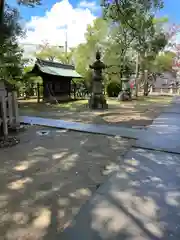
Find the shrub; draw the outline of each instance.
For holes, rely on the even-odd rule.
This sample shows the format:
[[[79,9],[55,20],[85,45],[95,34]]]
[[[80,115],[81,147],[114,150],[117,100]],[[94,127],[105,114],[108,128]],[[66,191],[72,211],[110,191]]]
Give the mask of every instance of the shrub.
[[[108,97],[118,97],[119,92],[122,90],[121,85],[119,82],[114,82],[116,81],[108,83],[106,89]]]

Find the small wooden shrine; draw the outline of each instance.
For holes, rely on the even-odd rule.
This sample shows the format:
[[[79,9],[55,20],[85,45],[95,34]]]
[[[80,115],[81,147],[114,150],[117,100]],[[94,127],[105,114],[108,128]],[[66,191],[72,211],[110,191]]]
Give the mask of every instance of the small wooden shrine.
[[[71,90],[71,83],[73,78],[81,78],[81,77],[75,70],[74,66],[72,65],[61,64],[61,63],[49,61],[45,60],[37,59],[33,68],[31,72],[29,72],[33,74],[41,77],[43,81],[43,100],[46,101],[51,102],[55,100],[56,101],[65,101],[70,100]]]

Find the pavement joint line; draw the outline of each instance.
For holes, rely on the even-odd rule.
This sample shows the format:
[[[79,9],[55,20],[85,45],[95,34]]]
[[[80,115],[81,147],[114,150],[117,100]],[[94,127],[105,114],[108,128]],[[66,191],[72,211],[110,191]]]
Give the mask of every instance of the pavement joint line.
[[[118,134],[115,136],[114,134],[106,133],[95,132],[80,130],[74,128],[74,129],[66,127],[52,127],[54,126],[50,127],[51,128],[62,129],[66,129],[71,131],[78,132],[90,133],[95,135],[96,134],[105,136],[120,137],[129,139],[138,140],[138,137],[128,137],[123,135],[125,134]],[[37,124],[33,124],[33,126],[40,126],[49,127],[49,126]],[[28,123],[21,122],[22,124],[26,125],[30,125],[32,124]]]
[[[51,127],[49,126],[37,124],[33,124],[33,126],[41,126],[53,128],[58,129],[66,129],[71,131],[80,132],[88,133],[92,134],[96,135],[95,134],[107,136],[112,136],[116,137],[117,136],[120,137],[128,139],[138,140],[138,137],[132,137],[124,136],[123,134],[119,135],[121,134],[118,134],[115,136],[114,134],[106,133],[95,132],[80,130],[74,128],[74,129],[66,127],[59,127],[51,126]],[[21,122],[22,124],[26,125],[30,125],[32,124],[28,123]]]
[[[164,148],[148,147],[144,147],[136,144],[132,144],[131,147],[134,148],[138,148],[150,150],[155,151],[167,153],[170,153],[180,155],[180,153],[178,152],[168,150],[162,149]],[[80,132],[84,132],[92,134],[97,134],[107,136],[114,136],[114,134],[111,134],[113,135],[106,133],[108,134],[96,132],[86,131],[79,130],[66,127],[64,127],[60,129],[65,129],[72,131]],[[122,137],[127,139],[138,140],[138,136],[136,137],[129,137],[117,134],[116,136]],[[39,124],[34,124],[32,125],[39,126],[43,126]],[[61,128],[57,127],[51,127],[54,128],[59,129]],[[30,125],[32,124],[26,123],[23,124]]]
[[[166,112],[166,111],[161,113],[165,114],[163,113],[172,114],[180,114],[180,112],[174,112],[168,111]]]
[[[50,125],[46,123],[43,121],[40,123],[37,121],[32,124],[30,118],[39,120],[54,120],[55,122],[59,120],[57,119],[53,119],[37,117],[25,116],[21,116],[20,119],[20,123],[28,125],[32,125],[48,127],[59,129],[65,129],[73,131],[89,133],[94,134],[98,134],[106,136],[122,137],[124,138],[138,140],[139,138],[139,133],[147,130],[145,129],[137,129],[122,127],[113,126],[101,125],[102,124],[97,125],[92,123],[91,124],[72,122],[61,120],[58,121],[63,124],[60,126]],[[98,132],[98,129],[94,130],[90,130],[91,127],[93,127],[93,124],[95,128],[96,127],[98,126],[100,128]],[[108,130],[110,131],[103,131],[101,128],[103,127],[111,128]],[[26,117],[30,119],[24,121],[23,117]],[[79,126],[80,124],[85,127],[81,129]],[[70,125],[74,123],[75,124],[74,128],[72,125]],[[112,128],[112,132],[111,134],[111,130]],[[116,135],[116,131],[117,129],[117,133]],[[131,131],[132,133],[132,134],[130,133]],[[87,127],[89,126],[90,128]],[[122,135],[121,133],[122,130]],[[67,122],[67,126],[66,124]]]
[[[166,149],[168,150],[166,150],[162,148],[151,147],[147,147],[136,144],[132,144],[131,147],[133,148],[137,148],[149,150],[160,152],[172,154],[180,155],[180,152],[173,151],[171,150]]]

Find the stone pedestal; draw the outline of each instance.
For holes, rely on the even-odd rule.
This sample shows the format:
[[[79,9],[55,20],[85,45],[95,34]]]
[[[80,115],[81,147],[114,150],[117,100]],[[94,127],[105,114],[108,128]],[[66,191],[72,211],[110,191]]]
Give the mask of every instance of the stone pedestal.
[[[92,94],[89,100],[89,108],[94,109],[107,109],[108,107],[108,105],[105,98],[104,94],[103,93],[102,94],[103,90],[102,82],[98,82],[94,81],[93,84]]]

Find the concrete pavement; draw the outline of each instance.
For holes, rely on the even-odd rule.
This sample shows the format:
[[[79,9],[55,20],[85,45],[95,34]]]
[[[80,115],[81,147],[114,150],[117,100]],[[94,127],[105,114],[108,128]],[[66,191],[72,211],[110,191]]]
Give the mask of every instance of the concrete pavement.
[[[180,240],[180,155],[171,153],[179,153],[180,145],[180,98],[175,98],[173,104],[160,115],[153,123],[146,133],[140,134],[136,144],[136,148],[132,148],[121,163],[117,172],[112,175],[97,191],[95,195],[84,205],[70,226],[60,235],[58,239],[67,240],[117,240]],[[153,150],[158,149],[162,151]]]
[[[101,134],[111,136],[118,136],[127,138],[136,139],[144,130],[115,126],[105,125],[107,124],[102,125],[98,124],[89,124],[85,123],[73,122],[55,119],[37,117],[23,116],[20,117],[20,122],[22,123],[36,125],[60,128],[65,129],[83,132],[90,133]]]
[[[162,114],[154,120],[152,124],[147,130],[148,131],[142,131],[138,139],[135,143],[134,147],[146,149],[149,149],[180,154],[180,98],[176,97],[168,108],[166,108]]]

